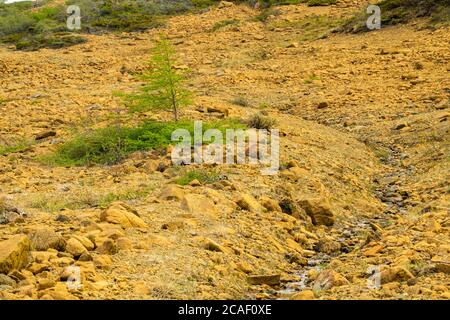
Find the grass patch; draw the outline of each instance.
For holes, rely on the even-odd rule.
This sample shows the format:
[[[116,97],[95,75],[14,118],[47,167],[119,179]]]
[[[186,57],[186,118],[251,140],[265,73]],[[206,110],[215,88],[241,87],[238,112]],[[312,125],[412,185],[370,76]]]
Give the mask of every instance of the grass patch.
[[[223,177],[218,170],[189,170],[185,172],[176,180],[176,184],[183,185],[187,185],[193,181],[193,180],[197,180],[203,184],[211,184],[224,179],[223,178]]]
[[[93,190],[82,188],[84,189],[56,195],[52,194],[39,194],[31,197],[26,204],[27,207],[33,208],[52,213],[60,211],[64,209],[74,210],[78,210],[96,207],[105,208],[115,201],[129,201],[139,199],[148,196],[154,188],[150,186],[142,186],[142,187],[122,189],[116,192],[100,193],[91,191]]]
[[[173,143],[171,139],[172,132],[177,129],[187,129],[193,137],[194,129],[194,125],[193,121],[162,122],[148,121],[135,128],[129,127],[110,127],[93,130],[75,135],[72,139],[59,146],[55,153],[46,156],[41,159],[44,163],[65,166],[76,166],[92,164],[104,164],[109,165],[117,163],[124,159],[128,154],[142,150],[151,150],[164,148]],[[203,124],[203,131],[213,128],[224,131],[228,128],[238,128],[244,126],[236,120],[228,119]]]
[[[24,140],[17,140],[19,141],[9,142],[4,144],[0,144],[0,156],[4,156],[13,153],[22,152],[30,148],[31,144],[31,142]]]
[[[310,84],[315,83],[313,82],[321,79],[314,73],[312,74],[306,79],[304,81],[305,84]]]
[[[384,0],[377,3],[381,10],[381,21],[382,27],[388,25],[395,25],[403,23],[407,23],[418,18],[426,18],[427,20],[424,26],[429,27],[448,26],[450,23],[450,4],[449,0]],[[365,12],[366,8],[362,12],[357,12],[354,16],[345,22],[340,29],[341,32],[349,32],[354,33],[371,31],[366,27],[366,21],[369,15]]]
[[[252,128],[269,130],[270,129],[276,124],[276,120],[270,117],[265,116],[260,113],[258,113],[249,118],[246,123],[247,123],[248,127]]]
[[[310,6],[326,6],[333,5],[337,3],[337,0],[309,0],[308,2],[307,0],[307,5]]]
[[[303,18],[304,19],[293,21],[275,21],[269,25],[269,29],[282,28],[292,28],[300,32],[300,36],[299,41],[310,41],[325,38],[338,27],[342,25],[343,20],[341,18],[333,17],[325,15],[311,15]]]
[[[239,24],[239,20],[237,19],[230,19],[226,20],[223,20],[215,23],[211,29],[211,32],[215,32],[227,26],[233,25],[237,25]]]
[[[249,107],[250,105],[248,99],[243,96],[238,96],[232,99],[234,100],[231,100],[231,103],[240,106],[245,107]]]

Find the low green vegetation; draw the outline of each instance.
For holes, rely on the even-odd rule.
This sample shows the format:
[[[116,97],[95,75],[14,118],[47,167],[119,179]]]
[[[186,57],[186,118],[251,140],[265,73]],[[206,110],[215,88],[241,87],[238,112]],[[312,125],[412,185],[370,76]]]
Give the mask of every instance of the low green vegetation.
[[[293,28],[298,31],[300,35],[298,39],[300,41],[310,41],[325,38],[340,26],[342,25],[343,21],[341,18],[324,15],[309,15],[299,20],[291,21],[275,21],[269,24],[269,29],[282,28]]]
[[[64,209],[76,210],[96,207],[105,208],[115,201],[128,201],[142,198],[150,194],[153,189],[153,186],[144,185],[144,186],[129,188],[124,188],[111,192],[98,192],[88,188],[78,189],[70,192],[57,194],[41,194],[31,195],[27,198],[26,205],[28,207],[33,208],[52,213],[60,211]]]
[[[337,3],[337,0],[308,0],[307,3],[308,6],[326,6],[333,5]]]
[[[24,140],[20,139],[15,141],[2,144],[0,144],[0,156],[8,155],[9,154],[13,153],[22,152],[30,148],[31,144],[29,141]]]
[[[423,26],[428,27],[435,27],[443,25],[449,25],[450,21],[450,4],[449,0],[384,0],[377,3],[381,10],[381,22],[382,26],[395,25],[403,23],[407,23],[414,19],[423,18],[426,20]],[[368,15],[364,9],[364,10],[355,14],[352,18],[345,22],[339,30],[343,32],[351,32],[353,33],[371,31],[366,27],[366,22]]]
[[[44,163],[66,166],[77,166],[91,164],[102,164],[111,165],[119,162],[131,153],[142,150],[157,150],[166,147],[172,143],[171,138],[172,132],[177,129],[185,129],[189,131],[193,137],[194,131],[194,121],[164,122],[148,121],[136,127],[107,127],[77,134],[70,140],[59,146],[55,153],[46,156],[41,159]],[[203,131],[213,128],[224,132],[228,128],[241,128],[245,126],[237,120],[230,119],[210,122],[203,124]]]
[[[182,185],[187,185],[193,181],[196,180],[203,184],[210,184],[218,181],[223,180],[223,177],[218,170],[201,170],[197,169],[199,170],[188,170],[182,173],[178,179],[176,180],[177,184]]]
[[[248,99],[241,95],[240,95],[238,96],[237,96],[230,101],[233,104],[244,107],[249,107],[250,105],[250,101],[249,103]]]
[[[269,130],[270,129],[276,124],[276,120],[267,116],[262,115],[261,113],[257,113],[248,119],[246,123],[248,127],[252,128]]]
[[[230,19],[226,20],[223,20],[215,23],[211,29],[211,32],[215,32],[227,26],[233,25],[237,25],[239,24],[239,20],[237,19]]]

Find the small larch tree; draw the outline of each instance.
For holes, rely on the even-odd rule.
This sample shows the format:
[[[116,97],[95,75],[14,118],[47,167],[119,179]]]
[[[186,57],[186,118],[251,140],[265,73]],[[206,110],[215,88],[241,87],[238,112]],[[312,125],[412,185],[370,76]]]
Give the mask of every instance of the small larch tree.
[[[173,114],[174,120],[178,121],[180,108],[191,103],[191,94],[184,86],[184,76],[174,68],[174,51],[166,37],[161,37],[156,43],[151,56],[150,65],[148,69],[137,77],[145,82],[138,90],[138,92],[130,94],[124,95],[126,105],[133,112],[146,112],[152,110],[167,110],[171,109]]]

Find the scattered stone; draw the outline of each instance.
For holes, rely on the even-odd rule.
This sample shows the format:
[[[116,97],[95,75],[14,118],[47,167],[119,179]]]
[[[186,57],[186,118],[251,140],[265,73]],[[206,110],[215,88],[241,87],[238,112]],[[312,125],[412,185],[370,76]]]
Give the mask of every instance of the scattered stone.
[[[260,212],[262,211],[262,207],[258,201],[251,195],[246,193],[241,193],[236,203],[240,208],[251,212]]]
[[[382,269],[380,276],[381,285],[382,284],[388,283],[396,281],[400,282],[401,281],[407,281],[414,278],[414,275],[404,267],[388,267],[383,270]]]
[[[179,200],[179,201],[183,200],[185,193],[184,189],[176,185],[169,185],[163,189],[160,194],[159,198],[163,200]]]
[[[203,245],[206,250],[224,253],[232,253],[232,249],[230,248],[225,247],[212,240],[208,238],[201,238]]]
[[[95,245],[94,244],[91,240],[84,236],[78,235],[73,235],[72,237],[77,240],[88,250],[93,250],[95,249]]]
[[[349,285],[349,282],[345,277],[333,270],[325,270],[321,272],[320,272],[313,284],[313,290],[315,291],[328,290],[334,287],[345,285]]]
[[[448,274],[450,274],[450,262],[438,261],[435,262],[435,267],[437,271],[438,272]]]
[[[133,248],[133,244],[131,240],[125,237],[121,237],[116,240],[116,243],[118,250],[125,251],[130,250]]]
[[[245,261],[241,261],[237,263],[237,269],[247,274],[254,272],[254,268],[248,263]]]
[[[328,107],[328,102],[324,101],[322,101],[318,103],[317,108],[320,109],[324,109]]]
[[[146,228],[147,226],[145,222],[141,219],[137,211],[133,208],[126,204],[122,202],[114,202],[105,210],[101,213],[100,218],[101,221],[105,221],[114,224],[118,224],[125,228],[130,228],[135,227]]]
[[[320,225],[331,226],[335,223],[335,218],[333,213],[327,201],[319,199],[307,199],[299,202],[300,206],[304,209],[308,216],[310,216],[314,225]]]
[[[112,255],[116,254],[119,250],[114,240],[110,239],[106,239],[97,249],[98,252],[102,254],[107,254]]]
[[[65,251],[66,242],[62,236],[53,230],[49,228],[41,228],[35,230],[31,232],[28,236],[31,242],[31,246],[32,250],[41,251],[45,251],[49,249],[54,249],[60,251]]]
[[[87,250],[83,245],[81,242],[74,238],[70,238],[67,242],[66,247],[66,252],[70,253],[71,254],[76,258],[81,256],[83,253],[87,252]]]
[[[78,261],[92,261],[93,259],[92,255],[89,252],[85,251],[87,252],[83,252],[78,259]]]
[[[55,221],[59,222],[66,223],[70,222],[70,218],[64,215],[60,214],[55,218]]]
[[[248,276],[247,278],[248,282],[252,285],[263,285],[263,284],[271,286],[279,285],[281,280],[281,275],[279,274],[274,274],[272,275],[256,275]]]
[[[4,286],[2,285],[13,287],[16,285],[16,281],[12,278],[4,274],[0,274],[0,286]]]
[[[282,212],[282,210],[278,202],[266,196],[262,196],[260,199],[261,205],[269,211]]]
[[[203,195],[197,194],[186,194],[183,199],[181,204],[181,208],[193,214],[204,214],[214,216],[218,214],[218,212],[213,200]]]
[[[305,290],[298,293],[293,294],[290,298],[290,300],[314,300],[315,298],[314,292],[310,290]]]
[[[35,140],[42,140],[46,138],[56,136],[56,133],[57,132],[49,130],[51,131],[46,131],[38,134],[35,136]]]
[[[113,263],[111,257],[107,255],[99,255],[95,257],[94,257],[93,261],[95,266],[96,267],[100,269],[110,269]]]
[[[337,241],[336,241],[329,239],[320,239],[316,245],[316,250],[323,253],[330,254],[337,252],[339,252],[341,248],[341,244]]]
[[[0,273],[7,274],[11,271],[15,269],[19,270],[27,266],[30,261],[31,257],[30,253],[31,247],[30,241],[26,235],[19,234],[11,237],[7,240],[0,241]]]

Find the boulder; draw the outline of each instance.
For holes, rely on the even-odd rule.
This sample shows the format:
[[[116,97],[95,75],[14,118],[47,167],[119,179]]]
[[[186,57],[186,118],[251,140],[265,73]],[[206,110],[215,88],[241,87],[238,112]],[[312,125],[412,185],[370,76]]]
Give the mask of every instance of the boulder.
[[[277,285],[279,285],[281,280],[281,275],[279,274],[274,274],[270,275],[255,275],[249,276],[247,277],[247,281],[252,285],[263,285],[263,284],[272,286]]]
[[[66,247],[66,251],[71,254],[75,257],[79,257],[80,256],[84,253],[88,251],[87,250],[83,245],[81,242],[74,238],[70,238],[67,242]]]
[[[262,207],[260,203],[251,195],[246,193],[241,193],[236,203],[240,208],[251,212],[260,212],[262,211]]]
[[[314,292],[310,290],[306,290],[293,294],[290,298],[290,300],[314,300],[315,298]]]
[[[64,251],[65,249],[66,243],[63,237],[50,228],[40,228],[30,232],[28,236],[31,242],[31,246],[32,250],[39,251],[45,251],[49,249],[54,249],[60,251]]]
[[[145,222],[139,217],[139,215],[135,209],[122,202],[114,202],[105,210],[101,213],[100,218],[101,221],[105,221],[114,224],[120,225],[125,228],[130,228],[135,227],[146,228],[147,226]]]
[[[169,185],[163,189],[159,197],[162,200],[177,200],[181,201],[184,197],[185,193],[184,189],[176,185]]]
[[[30,261],[30,255],[31,245],[29,240],[27,236],[20,234],[12,237],[7,240],[0,241],[0,273],[7,274],[11,271],[15,269],[19,270],[27,266]]]
[[[414,276],[410,271],[403,267],[395,266],[397,267],[390,267],[384,268],[381,270],[380,277],[381,284],[384,284],[396,281],[398,282],[402,281],[406,281],[412,279],[414,279]]]
[[[183,199],[181,204],[181,208],[193,214],[204,214],[213,216],[217,215],[218,212],[213,200],[203,195],[197,194],[186,194]]]
[[[322,199],[306,199],[299,202],[300,207],[304,209],[308,216],[310,216],[314,225],[319,225],[332,226],[335,221],[335,217],[332,211],[328,202]]]
[[[333,288],[331,287],[335,287],[349,284],[349,282],[345,277],[333,270],[325,270],[321,272],[320,272],[313,284],[313,290],[316,291],[327,290]]]

